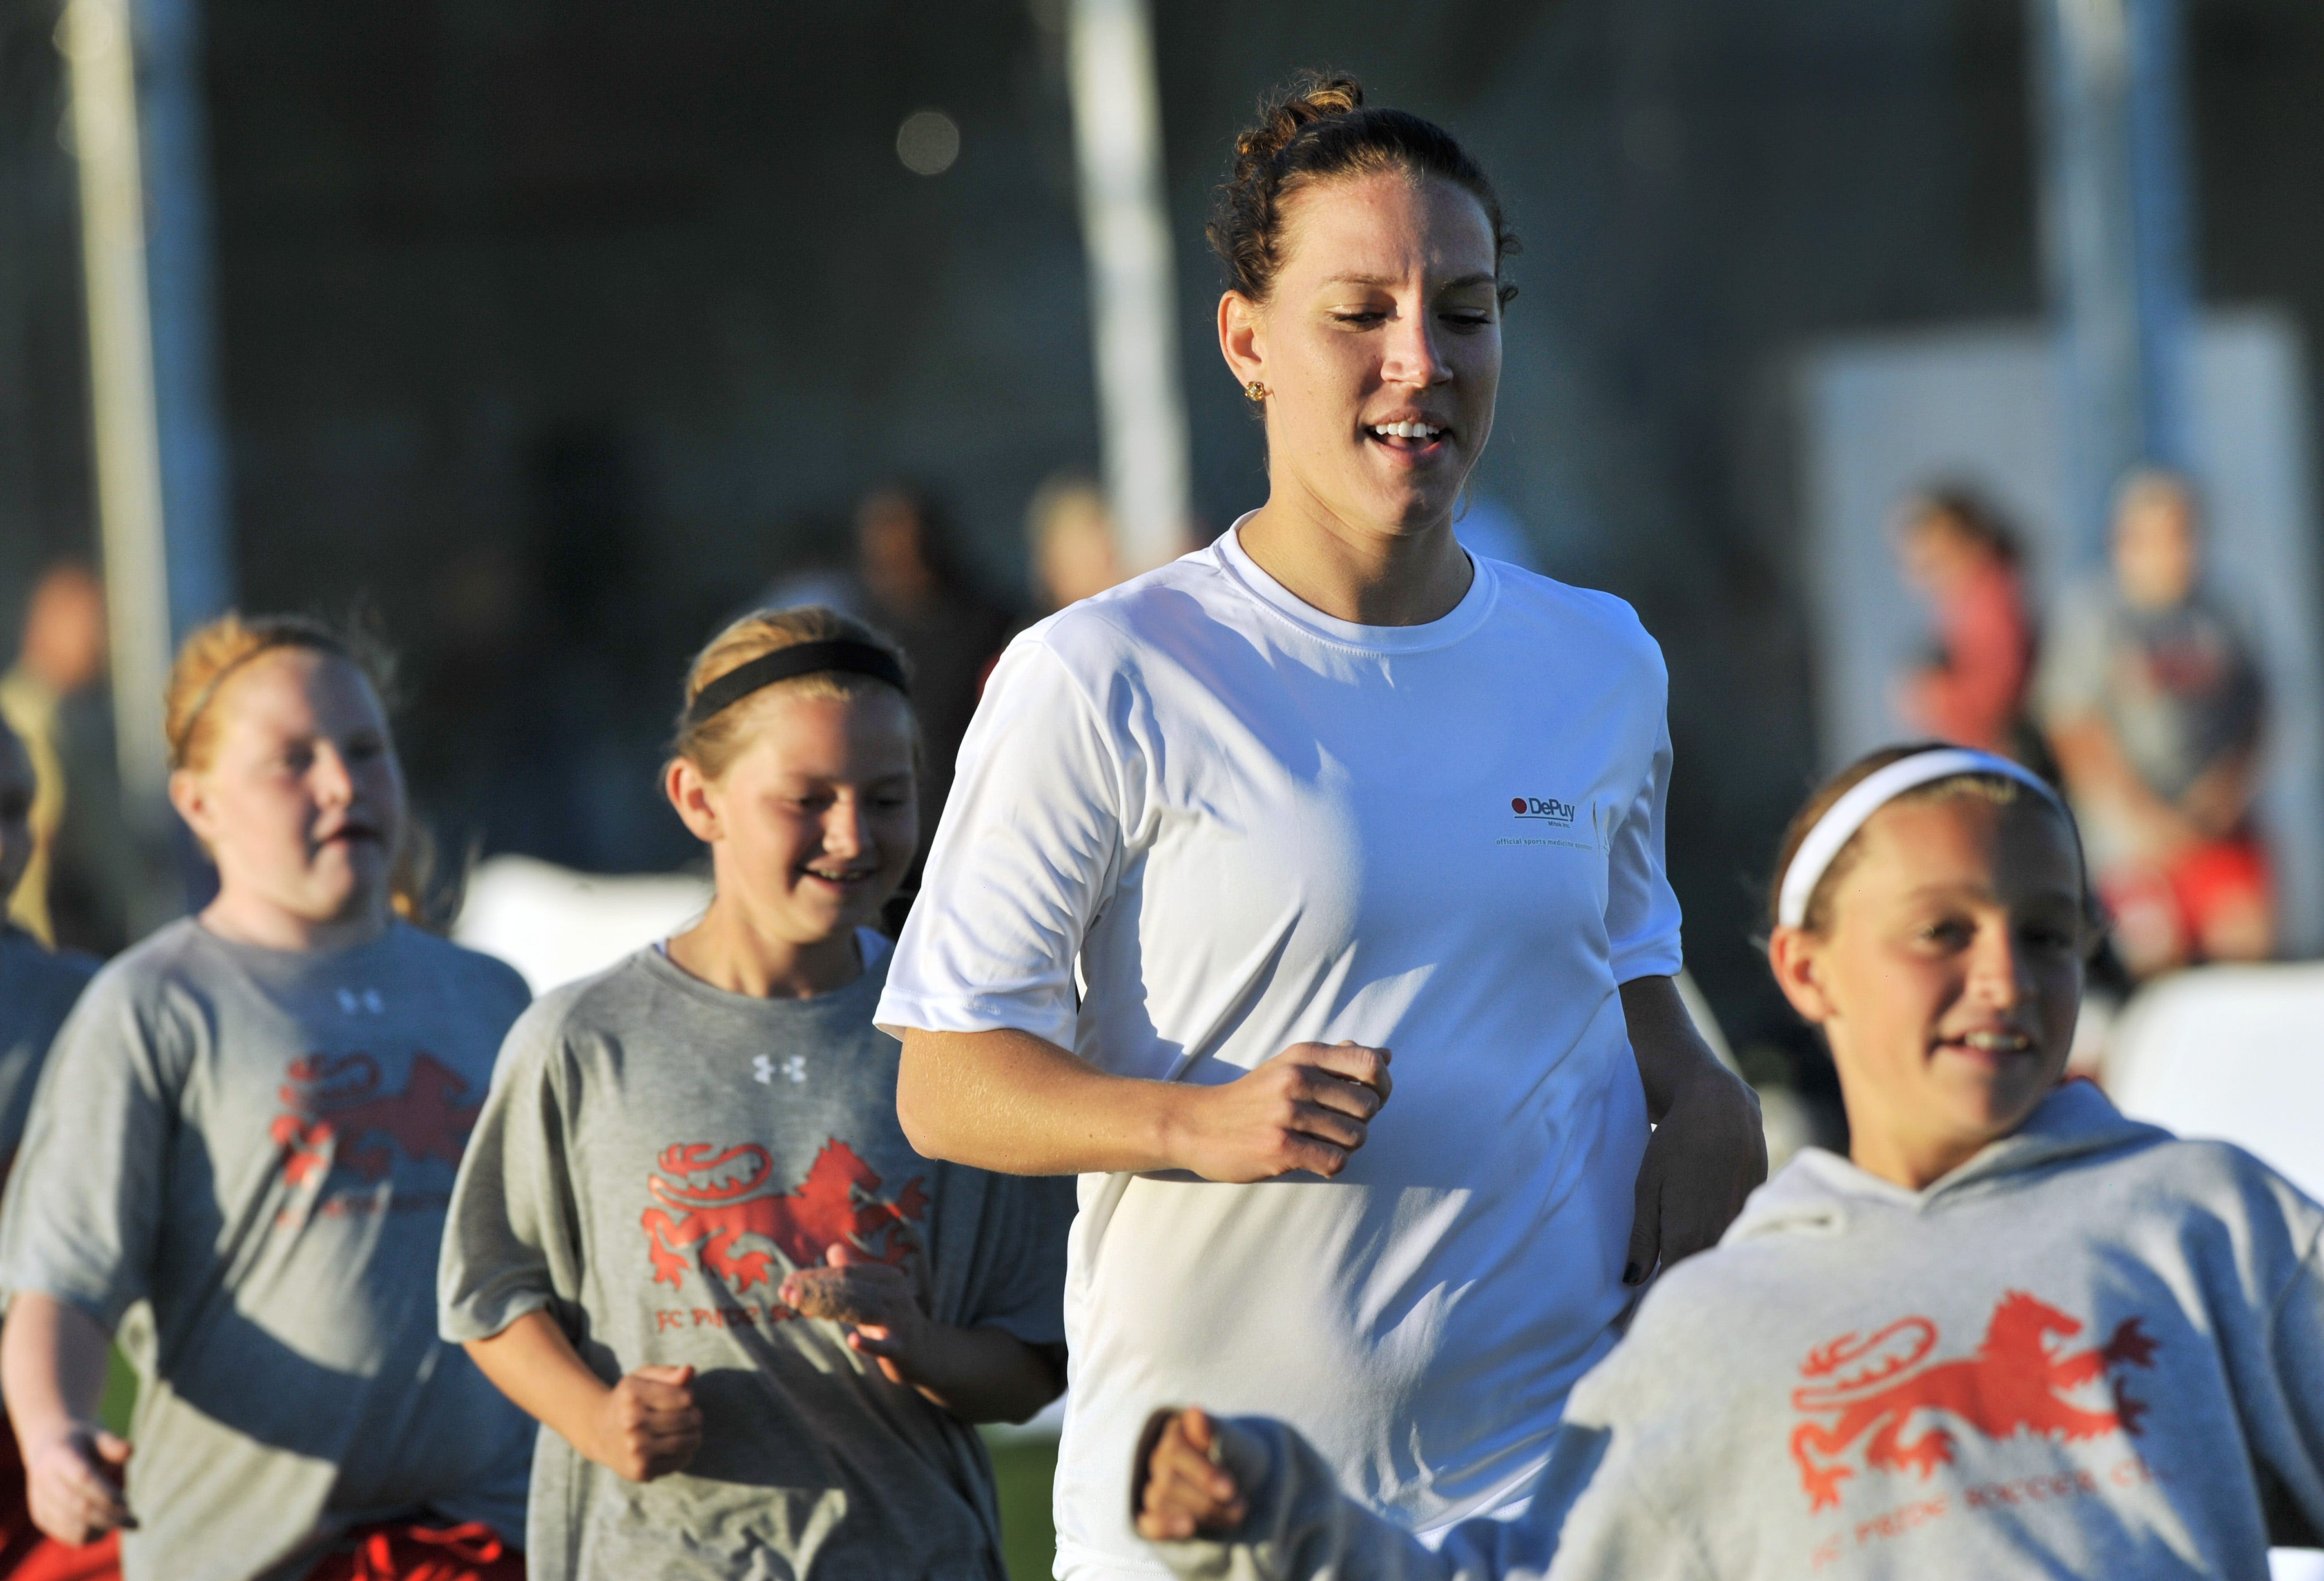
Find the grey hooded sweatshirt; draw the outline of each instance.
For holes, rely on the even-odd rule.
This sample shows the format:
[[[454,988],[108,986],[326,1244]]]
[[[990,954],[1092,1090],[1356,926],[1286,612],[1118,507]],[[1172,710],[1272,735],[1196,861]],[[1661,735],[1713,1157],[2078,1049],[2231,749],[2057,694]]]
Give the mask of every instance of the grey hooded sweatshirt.
[[[1578,1384],[1526,1514],[1457,1526],[1436,1552],[1339,1496],[1327,1465],[1290,1429],[1265,1419],[1222,1423],[1222,1457],[1250,1493],[1251,1513],[1234,1540],[1157,1545],[1181,1576],[1310,1581],[1720,1581],[1947,1576],[2266,1577],[2270,1517],[2324,1529],[2324,1211],[2247,1153],[2125,1120],[2093,1086],[2074,1082],[2049,1096],[2026,1125],[1919,1193],[1880,1180],[1827,1151],[1807,1151],[1756,1194],[1718,1249],[1674,1268],[1643,1301],[1628,1337]]]

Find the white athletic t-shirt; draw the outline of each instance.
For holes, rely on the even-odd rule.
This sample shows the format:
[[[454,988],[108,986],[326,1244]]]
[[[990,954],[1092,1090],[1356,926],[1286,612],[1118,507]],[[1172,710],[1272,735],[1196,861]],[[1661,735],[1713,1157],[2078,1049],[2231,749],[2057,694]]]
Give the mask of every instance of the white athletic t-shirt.
[[[1479,558],[1469,594],[1442,620],[1414,627],[1355,626],[1312,609],[1257,568],[1231,531],[1211,547],[1036,624],[1001,657],[961,752],[954,790],[875,1019],[890,1029],[1027,1030],[1119,1075],[1211,1084],[1232,1080],[1296,1041],[1351,1040],[1393,1049],[1394,1095],[1343,1175],[1230,1187],[1183,1174],[1083,1177],[1065,1297],[1072,1382],[1056,1493],[1061,1576],[1165,1575],[1129,1523],[1130,1457],[1147,1414],[1166,1403],[1286,1418],[1331,1457],[1349,1490],[1422,1532],[1522,1501],[1572,1382],[1609,1346],[1647,1122],[1617,985],[1680,970],[1680,910],[1664,874],[1662,823],[1670,762],[1661,653],[1624,602]]]

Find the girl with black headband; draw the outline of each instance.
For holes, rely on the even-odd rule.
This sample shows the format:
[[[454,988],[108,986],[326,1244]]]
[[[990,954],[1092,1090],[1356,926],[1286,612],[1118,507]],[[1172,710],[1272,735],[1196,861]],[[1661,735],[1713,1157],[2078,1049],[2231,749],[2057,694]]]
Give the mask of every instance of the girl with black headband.
[[[1062,1388],[1062,1278],[1071,1196],[1063,1183],[996,1176],[916,1156],[895,1119],[898,1044],[872,1024],[890,947],[871,927],[916,851],[918,749],[906,670],[895,647],[856,622],[812,607],[748,616],[716,638],[694,663],[664,789],[680,818],[711,849],[716,897],[695,926],[598,975],[546,995],[512,1032],[456,1194],[440,1274],[441,1328],[542,1424],[529,1522],[531,1574],[547,1579],[840,1575],[1002,1580],[990,1465],[972,1423],[1030,1417]]]

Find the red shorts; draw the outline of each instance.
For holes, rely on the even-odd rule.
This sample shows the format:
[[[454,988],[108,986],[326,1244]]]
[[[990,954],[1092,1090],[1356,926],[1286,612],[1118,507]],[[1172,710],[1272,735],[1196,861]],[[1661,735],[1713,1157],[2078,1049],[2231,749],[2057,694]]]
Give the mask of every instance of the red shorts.
[[[2166,874],[2180,909],[2199,934],[2222,911],[2270,905],[2270,876],[2264,851],[2256,841],[2246,837],[2200,846],[2172,865]]]
[[[45,1536],[33,1523],[28,1509],[26,1479],[12,1426],[0,1416],[0,1581],[119,1581],[118,1537],[112,1533],[84,1548],[69,1548]]]
[[[67,1547],[43,1535],[14,1568],[0,1572],[5,1581],[121,1581],[118,1533],[108,1533],[96,1542],[78,1549]]]
[[[306,1581],[525,1581],[524,1556],[481,1521],[450,1527],[430,1527],[410,1522],[391,1521],[350,1531],[309,1574]]]
[[[2255,838],[2242,835],[2194,846],[2162,870],[2113,874],[2101,879],[2100,892],[2135,957],[2182,957],[2197,951],[2215,920],[2232,913],[2271,910],[2272,886],[2265,852]]]

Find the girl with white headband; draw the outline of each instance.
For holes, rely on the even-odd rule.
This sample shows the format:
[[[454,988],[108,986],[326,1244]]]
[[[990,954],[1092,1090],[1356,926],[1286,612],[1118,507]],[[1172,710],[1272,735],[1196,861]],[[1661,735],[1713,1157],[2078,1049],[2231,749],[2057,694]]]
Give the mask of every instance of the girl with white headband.
[[[1816,793],[1792,823],[1778,871],[1768,959],[1787,998],[1830,1041],[1851,1125],[1849,1157],[1808,1149],[1755,1196],[1719,1248],[1671,1271],[1644,1299],[1627,1339],[1579,1385],[1524,1517],[1458,1527],[1434,1553],[1340,1496],[1316,1453],[1279,1422],[1157,1411],[1136,1462],[1131,1495],[1141,1531],[1181,1576],[1351,1581],[1681,1581],[1924,1576],[2102,1577],[2265,1576],[2269,1540],[2312,1542],[2324,1514],[2324,1210],[2248,1154],[2125,1120],[2093,1085],[2061,1081],[2094,928],[2074,823],[2047,787],[2014,763],[1954,748],[1919,745],[1872,754]]]

